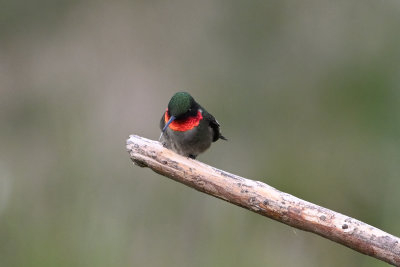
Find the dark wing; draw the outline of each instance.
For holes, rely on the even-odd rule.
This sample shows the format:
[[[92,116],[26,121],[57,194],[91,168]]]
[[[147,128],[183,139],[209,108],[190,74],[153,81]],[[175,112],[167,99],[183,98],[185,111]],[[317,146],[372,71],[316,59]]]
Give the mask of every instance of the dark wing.
[[[209,121],[209,123],[211,127],[213,130],[213,142],[217,141],[219,139],[226,140],[228,139],[223,136],[222,135],[220,131],[220,126],[218,122],[214,117],[214,116],[205,111],[205,113],[203,108],[203,110],[204,115]]]

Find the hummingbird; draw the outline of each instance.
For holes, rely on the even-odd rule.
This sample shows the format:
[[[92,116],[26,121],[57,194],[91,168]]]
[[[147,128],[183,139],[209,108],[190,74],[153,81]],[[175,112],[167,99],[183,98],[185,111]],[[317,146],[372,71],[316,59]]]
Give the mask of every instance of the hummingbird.
[[[227,140],[220,132],[220,126],[216,119],[194,100],[194,99],[188,92],[176,92],[169,101],[168,107],[161,118],[160,125],[161,132],[160,141],[163,145],[165,147],[172,150],[181,155],[194,159],[201,153],[208,149],[210,147],[211,143],[217,141],[218,139]]]

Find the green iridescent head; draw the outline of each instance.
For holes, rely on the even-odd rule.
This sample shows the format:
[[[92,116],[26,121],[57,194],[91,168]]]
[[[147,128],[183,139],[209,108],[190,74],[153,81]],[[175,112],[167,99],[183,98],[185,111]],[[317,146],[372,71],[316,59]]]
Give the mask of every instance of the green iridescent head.
[[[197,113],[198,105],[190,94],[186,92],[179,92],[174,94],[170,101],[168,105],[168,113],[170,117],[169,121],[167,122],[162,130],[163,133],[168,127],[170,123],[177,119],[182,119],[186,118],[190,116],[195,116]]]
[[[189,93],[185,92],[179,92],[174,94],[170,101],[168,105],[168,111],[170,115],[175,117],[178,118],[190,112],[195,102],[193,98]]]

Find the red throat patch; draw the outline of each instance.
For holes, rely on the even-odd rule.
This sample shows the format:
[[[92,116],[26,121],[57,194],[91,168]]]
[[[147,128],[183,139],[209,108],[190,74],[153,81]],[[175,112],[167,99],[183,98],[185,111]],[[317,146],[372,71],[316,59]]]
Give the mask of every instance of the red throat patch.
[[[201,115],[200,109],[195,117],[189,117],[185,119],[181,120],[179,120],[177,119],[170,123],[168,127],[173,130],[176,131],[186,131],[190,130],[199,125],[200,122],[203,118],[202,113]],[[164,119],[166,124],[169,121],[170,117],[168,114],[168,108],[165,113]]]

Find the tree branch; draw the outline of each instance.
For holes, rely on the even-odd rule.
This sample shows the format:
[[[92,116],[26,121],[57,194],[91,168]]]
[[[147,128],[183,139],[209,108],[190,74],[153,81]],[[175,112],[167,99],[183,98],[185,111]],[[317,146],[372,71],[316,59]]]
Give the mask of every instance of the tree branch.
[[[381,230],[355,219],[303,200],[278,190],[264,183],[247,179],[215,168],[195,160],[190,159],[177,154],[165,148],[158,142],[134,135],[131,135],[127,142],[127,149],[133,162],[142,167],[148,167],[158,173],[195,189],[270,218],[302,230],[312,232],[335,242],[342,244],[359,252],[376,258],[400,267],[400,239]]]

